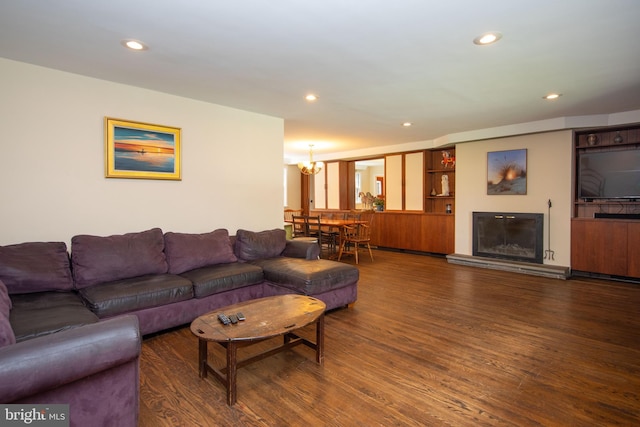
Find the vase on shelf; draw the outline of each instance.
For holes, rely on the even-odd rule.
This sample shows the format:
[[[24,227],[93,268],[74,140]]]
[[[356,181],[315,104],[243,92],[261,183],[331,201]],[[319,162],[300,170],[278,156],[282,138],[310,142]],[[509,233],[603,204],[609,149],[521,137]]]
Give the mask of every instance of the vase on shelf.
[[[623,137],[621,136],[619,130],[616,134],[616,135],[613,140],[615,144],[616,143],[622,143],[623,141]]]

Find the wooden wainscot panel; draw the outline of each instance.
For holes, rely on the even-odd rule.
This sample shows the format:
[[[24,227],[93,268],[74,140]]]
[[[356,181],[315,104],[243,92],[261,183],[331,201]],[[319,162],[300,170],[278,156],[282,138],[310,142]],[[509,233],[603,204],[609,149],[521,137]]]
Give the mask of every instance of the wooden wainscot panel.
[[[627,224],[628,228],[628,251],[627,255],[628,259],[628,276],[640,278],[640,222],[630,222]]]
[[[422,216],[422,246],[424,251],[429,252],[443,254],[449,254],[454,253],[454,241],[455,217],[451,214],[434,214]]]
[[[571,240],[571,268],[575,270],[605,274],[628,276],[627,264],[628,260],[627,245],[627,222],[601,219],[573,219],[572,223]]]
[[[405,213],[383,212],[376,213],[374,226],[372,232],[372,245],[384,247],[434,253],[447,254],[454,252],[454,215],[441,215],[414,213]]]
[[[381,213],[376,213],[375,222],[373,233],[372,243],[378,246],[400,249],[410,249],[412,237],[417,240],[419,233],[419,223],[418,216],[404,213],[383,212]]]

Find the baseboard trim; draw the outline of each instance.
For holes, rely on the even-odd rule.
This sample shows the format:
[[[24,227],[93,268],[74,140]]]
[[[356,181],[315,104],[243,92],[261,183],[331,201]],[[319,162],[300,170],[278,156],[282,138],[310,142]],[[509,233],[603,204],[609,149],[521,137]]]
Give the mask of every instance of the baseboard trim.
[[[464,265],[519,273],[540,276],[565,280],[569,278],[571,274],[571,270],[569,267],[555,266],[514,261],[458,254],[450,254],[446,256],[448,262],[454,264]]]

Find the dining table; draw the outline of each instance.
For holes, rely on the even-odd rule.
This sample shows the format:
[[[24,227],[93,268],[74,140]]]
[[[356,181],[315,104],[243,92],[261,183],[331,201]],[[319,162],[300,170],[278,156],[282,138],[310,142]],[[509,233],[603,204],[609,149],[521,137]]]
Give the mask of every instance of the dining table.
[[[328,232],[332,232],[333,230],[337,230],[338,241],[336,243],[337,248],[342,248],[345,235],[345,231],[347,227],[351,227],[355,225],[368,222],[354,218],[324,218],[320,215],[320,226]],[[337,258],[338,254],[334,254],[329,258]],[[288,220],[284,222],[293,222]],[[312,215],[311,217],[316,217]]]

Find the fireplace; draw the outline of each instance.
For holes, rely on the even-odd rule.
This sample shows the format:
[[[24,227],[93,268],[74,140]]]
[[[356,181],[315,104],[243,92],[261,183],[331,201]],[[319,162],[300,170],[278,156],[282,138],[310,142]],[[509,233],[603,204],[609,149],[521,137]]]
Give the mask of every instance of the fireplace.
[[[543,264],[543,214],[534,213],[473,212],[473,256],[487,257]]]

